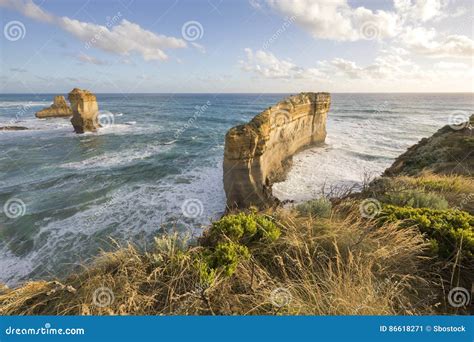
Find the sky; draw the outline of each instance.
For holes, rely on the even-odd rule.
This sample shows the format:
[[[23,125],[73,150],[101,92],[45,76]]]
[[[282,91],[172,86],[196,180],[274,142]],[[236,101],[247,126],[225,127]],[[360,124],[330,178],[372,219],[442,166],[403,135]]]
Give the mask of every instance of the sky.
[[[98,93],[294,93],[303,91],[354,92],[474,92],[474,2],[470,0],[386,0],[358,1],[336,0],[108,0],[0,0],[0,24],[4,31],[0,38],[0,93],[68,93],[73,87],[85,88]]]

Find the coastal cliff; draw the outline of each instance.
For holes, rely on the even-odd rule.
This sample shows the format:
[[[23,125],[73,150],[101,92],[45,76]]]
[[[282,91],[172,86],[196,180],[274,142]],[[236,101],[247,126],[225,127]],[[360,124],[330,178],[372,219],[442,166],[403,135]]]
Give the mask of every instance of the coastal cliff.
[[[279,201],[272,194],[272,183],[284,180],[291,162],[291,157],[300,150],[310,145],[324,142],[326,135],[326,120],[330,105],[330,93],[301,93],[297,95],[291,96],[264,111],[253,118],[249,123],[231,128],[225,136],[224,168],[224,187],[227,198],[227,207],[232,208],[244,208],[254,205],[258,207],[268,206]]]
[[[35,113],[36,118],[43,118],[64,117],[69,117],[73,115],[72,111],[70,107],[65,100],[64,96],[55,96],[53,103],[50,107],[45,108]]]
[[[458,125],[447,125],[443,127],[430,137],[421,139],[418,143],[412,146],[395,160],[392,166],[385,171],[384,175],[388,176],[405,175],[415,175],[427,170],[435,173],[446,174],[460,174],[466,176],[471,176],[474,165],[474,159],[472,153],[474,150],[474,115],[471,115],[470,120]],[[466,153],[466,151],[471,151],[471,153]]]

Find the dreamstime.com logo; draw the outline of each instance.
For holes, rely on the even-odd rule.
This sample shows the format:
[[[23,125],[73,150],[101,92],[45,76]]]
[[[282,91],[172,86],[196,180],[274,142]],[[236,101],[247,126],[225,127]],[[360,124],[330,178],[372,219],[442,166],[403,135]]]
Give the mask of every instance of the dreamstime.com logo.
[[[94,305],[103,308],[112,305],[115,299],[113,291],[109,288],[105,287],[99,287],[94,291],[92,300]]]
[[[101,26],[99,26],[99,30],[89,41],[85,43],[85,49],[89,49],[95,46],[99,41],[103,39],[104,34],[109,34],[112,28],[122,17],[122,16],[121,12],[117,12],[113,17],[107,16],[106,19],[105,27]]]
[[[381,205],[379,201],[373,198],[369,198],[362,201],[359,207],[359,210],[362,217],[370,219],[374,218],[377,215],[381,212]]]
[[[292,296],[290,292],[287,288],[281,287],[280,287],[273,290],[270,295],[270,300],[273,306],[280,308],[284,307],[290,304],[291,300],[292,300]]]
[[[466,288],[460,287],[455,287],[450,290],[448,294],[448,302],[452,307],[457,308],[463,307],[467,306],[471,304],[471,294]],[[471,293],[472,292],[474,292],[474,284],[473,284]]]
[[[198,199],[190,198],[192,199],[186,199],[183,203],[181,207],[183,215],[188,218],[197,218],[201,216],[202,216],[204,210],[203,203]]]
[[[467,112],[458,110],[451,113],[448,120],[448,124],[452,130],[461,130],[465,128],[469,128],[470,126],[470,118]]]
[[[380,34],[381,34],[379,25],[376,23],[371,21],[367,21],[362,25],[360,29],[360,33],[363,39],[370,40],[376,40],[380,38]]]
[[[3,212],[7,217],[11,219],[15,219],[25,215],[26,211],[26,206],[24,202],[20,199],[16,198],[12,198],[6,201],[3,207]]]
[[[6,39],[13,42],[13,41],[17,41],[21,39],[24,39],[26,34],[26,29],[23,23],[15,20],[16,21],[11,21],[4,25],[4,35]]]
[[[191,42],[198,40],[202,38],[204,34],[204,29],[201,23],[197,21],[189,21],[185,23],[184,23],[182,27],[182,36],[186,41]]]
[[[17,328],[9,326],[9,327],[5,329],[5,334],[8,335],[85,335],[85,328],[52,328],[50,323],[45,323],[44,327],[36,328]]]
[[[99,123],[102,128],[106,128],[111,126],[114,125],[115,119],[114,115],[111,113],[99,113],[98,120]]]
[[[272,122],[273,126],[277,127],[281,127],[285,125],[290,122],[291,117],[290,114],[287,110],[279,109],[271,112]]]

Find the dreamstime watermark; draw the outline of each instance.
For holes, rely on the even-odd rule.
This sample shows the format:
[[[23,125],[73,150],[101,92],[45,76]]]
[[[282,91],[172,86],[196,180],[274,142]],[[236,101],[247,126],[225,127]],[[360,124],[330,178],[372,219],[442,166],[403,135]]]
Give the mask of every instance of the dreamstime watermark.
[[[370,40],[375,40],[380,38],[380,28],[377,23],[370,21],[366,21],[360,28],[360,33],[363,39]]]
[[[465,128],[470,128],[470,118],[467,112],[458,110],[451,113],[448,120],[448,124],[452,130],[461,130]]]
[[[295,22],[297,16],[293,16],[289,18],[285,18],[285,20],[280,28],[278,28],[276,32],[268,39],[263,43],[262,48],[263,50],[267,50],[276,40],[278,40],[281,35]]]
[[[462,199],[459,203],[459,205],[455,207],[452,209],[463,210],[464,206],[469,203],[474,199],[474,193],[471,193],[466,195],[466,194],[461,195]]]
[[[27,104],[22,104],[19,108],[15,116],[15,122],[18,122],[20,119],[22,117],[32,108],[33,104],[30,100]]]
[[[7,40],[12,41],[17,41],[21,39],[24,39],[26,35],[26,30],[25,26],[22,22],[14,20],[7,23],[4,27],[4,35]]]
[[[23,116],[25,116],[28,111],[33,107],[33,103],[34,102],[30,101],[28,103],[20,105],[15,115],[15,118],[12,119],[7,122],[7,126],[15,124],[19,122]]]
[[[204,210],[203,203],[198,199],[190,198],[192,199],[186,199],[183,203],[181,207],[182,212],[185,217],[190,218],[196,218],[202,216]]]
[[[379,117],[384,113],[388,111],[388,106],[389,106],[387,101],[383,101],[385,102],[379,103],[373,107],[373,109],[370,113],[367,120],[368,120],[367,125],[374,127],[376,123],[375,119],[376,120],[381,118]]]
[[[192,126],[197,119],[208,110],[208,108],[213,104],[208,100],[204,105],[198,106],[195,107],[195,111],[192,117],[188,119],[188,120],[184,125],[184,126],[176,131],[174,135],[175,139],[179,138],[188,128]]]
[[[98,121],[100,125],[102,128],[106,128],[111,126],[113,125],[115,120],[115,116],[111,113],[99,113],[98,117]]]
[[[180,302],[174,310],[173,308],[173,313],[178,315],[183,313],[187,307],[191,306],[192,302],[197,298],[201,298],[201,300],[204,296],[204,293],[208,287],[203,285],[204,284],[199,284],[195,287],[196,288],[188,293],[188,297],[181,303]]]
[[[15,219],[25,215],[26,211],[26,206],[24,202],[20,199],[16,198],[12,198],[6,201],[3,207],[3,211],[6,216],[11,219]]]
[[[457,308],[463,307],[469,305],[471,302],[471,295],[469,291],[465,288],[461,287],[455,287],[450,290],[448,294],[448,302],[452,307]]]
[[[92,300],[95,306],[103,308],[109,306],[113,303],[115,299],[113,291],[110,288],[106,287],[99,287],[94,291]]]
[[[53,328],[50,323],[44,323],[44,327],[34,328],[17,328],[10,326],[5,329],[5,334],[8,335],[85,335],[85,328]]]
[[[270,300],[273,306],[280,308],[284,307],[290,304],[292,299],[292,295],[288,289],[283,287],[280,287],[273,290],[272,291],[270,295]]]
[[[93,224],[97,219],[106,214],[106,213],[110,208],[110,207],[118,201],[122,196],[123,195],[119,193],[115,193],[117,194],[112,195],[110,200],[108,201],[90,216],[85,220],[85,224],[89,226]]]
[[[379,201],[373,198],[370,198],[363,200],[359,206],[359,210],[362,217],[370,219],[374,218],[375,216],[381,212],[381,205]]]
[[[204,29],[201,23],[193,20],[194,21],[188,21],[184,23],[181,30],[182,36],[186,41],[191,42],[198,40],[202,38],[204,34]]]
[[[272,126],[279,127],[281,127],[285,125],[290,122],[291,115],[290,114],[287,110],[279,109],[271,112],[271,118]]]
[[[121,12],[117,12],[113,17],[107,16],[106,19],[105,28],[101,25],[98,33],[97,33],[87,42],[84,44],[85,49],[89,49],[102,39],[104,34],[109,31],[122,17],[122,16]]]

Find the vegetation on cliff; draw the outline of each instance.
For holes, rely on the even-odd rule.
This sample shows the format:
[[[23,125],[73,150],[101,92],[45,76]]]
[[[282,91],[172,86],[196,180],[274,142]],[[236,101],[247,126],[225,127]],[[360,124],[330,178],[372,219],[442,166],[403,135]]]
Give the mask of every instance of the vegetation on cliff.
[[[448,294],[453,287],[469,288],[474,280],[474,212],[473,208],[474,180],[466,171],[472,164],[471,150],[452,152],[464,157],[457,166],[442,158],[430,163],[411,163],[438,148],[448,155],[451,147],[457,149],[470,134],[470,127],[461,130],[441,131],[447,145],[440,145],[439,132],[399,158],[389,172],[367,185],[362,192],[339,198],[313,200],[295,207],[232,212],[212,224],[199,240],[190,242],[174,234],[156,238],[154,249],[142,254],[131,245],[104,254],[82,272],[60,281],[32,281],[14,289],[4,289],[0,294],[0,314],[116,314],[165,315],[292,314],[311,315],[434,314],[467,313],[470,308],[450,306]]]

